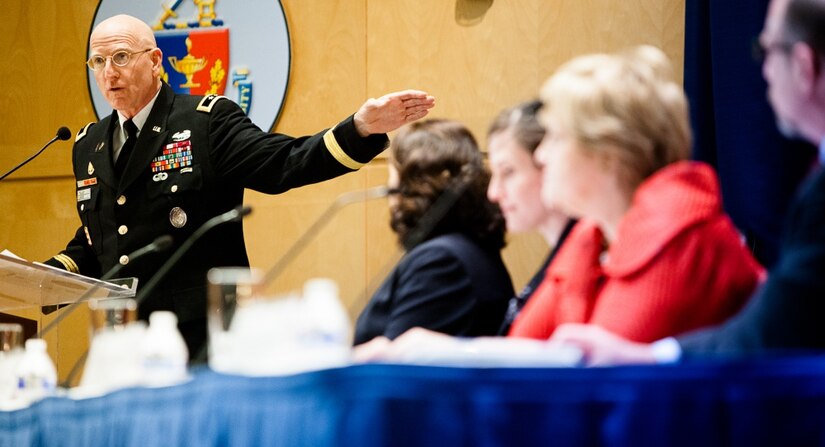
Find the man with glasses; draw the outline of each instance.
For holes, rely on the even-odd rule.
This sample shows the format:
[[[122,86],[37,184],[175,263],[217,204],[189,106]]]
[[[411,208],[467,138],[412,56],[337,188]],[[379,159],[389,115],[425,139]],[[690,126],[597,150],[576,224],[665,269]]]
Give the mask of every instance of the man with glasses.
[[[825,160],[825,0],[773,0],[770,4],[764,29],[759,39],[760,49],[764,56],[763,74],[768,84],[768,97],[782,133],[789,137],[799,137],[819,146],[819,161],[800,190],[799,197],[791,207],[780,247],[779,260],[770,273],[767,281],[739,314],[723,325],[672,339],[666,339],[650,345],[630,342],[595,326],[569,325],[557,329],[554,339],[580,346],[592,364],[639,363],[670,362],[691,357],[752,355],[773,350],[812,349],[825,349],[825,325],[822,320],[825,315],[825,178],[820,167]]]
[[[161,79],[162,54],[148,25],[131,16],[121,15],[102,21],[91,33],[88,65],[104,98],[114,109],[113,114],[78,131],[73,152],[73,166],[77,184],[77,207],[82,223],[66,249],[46,262],[51,265],[96,278],[120,263],[122,276],[135,276],[145,285],[166,257],[146,257],[131,263],[128,254],[169,233],[178,246],[208,219],[241,205],[245,188],[272,194],[332,178],[358,169],[382,151],[388,143],[386,133],[426,115],[435,100],[424,92],[409,90],[366,101],[356,113],[330,129],[309,137],[297,138],[262,131],[247,118],[238,105],[222,97],[177,95]],[[139,317],[145,319],[154,310],[173,310],[176,314],[191,357],[200,352],[206,338],[206,271],[215,266],[249,266],[241,223],[231,223],[211,230],[173,269],[139,308]]]

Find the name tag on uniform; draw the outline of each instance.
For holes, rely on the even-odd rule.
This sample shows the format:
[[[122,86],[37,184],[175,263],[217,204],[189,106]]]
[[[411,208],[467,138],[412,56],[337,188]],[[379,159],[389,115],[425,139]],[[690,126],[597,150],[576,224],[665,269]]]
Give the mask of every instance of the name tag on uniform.
[[[98,178],[94,177],[89,179],[81,180],[77,181],[77,188],[81,188],[97,184],[97,179]]]
[[[84,188],[86,189],[81,189],[77,191],[77,200],[78,202],[85,201],[91,199],[91,188]]]

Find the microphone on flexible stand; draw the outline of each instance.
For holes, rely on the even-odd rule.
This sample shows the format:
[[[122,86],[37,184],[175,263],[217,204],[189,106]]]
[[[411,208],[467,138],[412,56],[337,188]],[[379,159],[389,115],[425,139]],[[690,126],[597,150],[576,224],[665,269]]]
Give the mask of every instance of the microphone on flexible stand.
[[[347,192],[340,195],[333,201],[311,225],[287,250],[273,265],[266,273],[261,280],[261,287],[263,289],[283,272],[283,271],[294,259],[314,238],[331,220],[334,215],[343,208],[351,204],[372,200],[385,197],[389,194],[389,190],[385,185],[367,189]]]
[[[100,283],[96,283],[89,289],[65,308],[65,310],[53,320],[37,334],[37,338],[43,338],[43,336],[54,328],[74,310],[77,306],[88,298],[100,287]],[[161,252],[170,248],[173,244],[172,236],[164,235],[157,238],[151,243],[127,255],[132,262],[150,253]],[[106,281],[115,277],[125,265],[117,264],[104,274],[99,280]]]
[[[432,232],[462,196],[470,183],[457,179],[448,185],[418,221],[416,225],[406,236],[402,242],[402,246],[409,249],[427,240]],[[403,257],[404,253],[399,249],[382,267],[369,283],[362,294],[352,301],[348,310],[350,314],[363,307],[369,298],[370,291],[376,289]]]
[[[207,232],[220,225],[231,222],[239,222],[252,212],[252,208],[248,206],[239,206],[234,209],[214,217],[208,220],[203,224],[193,233],[189,237],[157,271],[139,292],[135,300],[138,308],[148,297],[154,290],[160,282],[171,270],[189,249]],[[205,352],[206,346],[205,344],[196,355],[192,356],[190,360],[196,360],[202,358]]]
[[[53,143],[58,140],[68,140],[71,136],[71,131],[66,127],[64,126],[59,128],[55,136],[50,140],[36,153],[1,176],[0,177],[0,181],[1,181],[8,176],[23,166],[28,163],[39,155],[48,147]]]
[[[238,222],[251,213],[252,208],[247,206],[239,206],[229,211],[223,213],[208,220],[201,225],[195,232],[190,235],[172,255],[155,273],[145,285],[139,291],[135,299],[136,307],[139,307],[155,289],[160,281],[164,278],[194,244],[205,234],[217,226],[231,222]],[[79,370],[79,367],[86,358],[88,354],[88,349],[76,362],[73,366],[64,382],[64,386],[68,386],[71,382]],[[130,260],[134,255],[129,255]]]
[[[238,206],[232,210],[211,218],[204,223],[193,233],[188,237],[166,262],[162,265],[145,285],[141,289],[135,299],[138,307],[154,290],[159,283],[202,236],[214,228],[220,225],[231,222],[239,222],[246,216],[252,212],[252,208],[248,206]]]
[[[389,189],[385,186],[380,186],[367,189],[347,192],[340,194],[321,214],[310,226],[286,251],[261,278],[259,285],[261,291],[265,290],[268,285],[281,274],[284,270],[295,258],[331,220],[336,213],[348,205],[386,197],[389,193]],[[204,359],[208,345],[204,345],[192,359]],[[234,307],[234,300],[224,304],[230,308]]]

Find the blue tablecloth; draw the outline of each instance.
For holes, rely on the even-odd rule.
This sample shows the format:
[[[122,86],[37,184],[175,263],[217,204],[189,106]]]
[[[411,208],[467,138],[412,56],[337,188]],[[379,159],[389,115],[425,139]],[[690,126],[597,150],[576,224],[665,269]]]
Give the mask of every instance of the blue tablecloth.
[[[21,411],[0,413],[0,445],[19,446],[101,445],[170,446],[297,446],[355,445],[360,446],[447,445],[453,446],[538,445],[825,445],[825,357],[799,357],[764,360],[590,369],[482,369],[387,365],[362,365],[284,377],[249,378],[220,375],[205,369],[196,371],[192,383],[161,389],[127,389],[98,398],[78,401],[52,397]]]

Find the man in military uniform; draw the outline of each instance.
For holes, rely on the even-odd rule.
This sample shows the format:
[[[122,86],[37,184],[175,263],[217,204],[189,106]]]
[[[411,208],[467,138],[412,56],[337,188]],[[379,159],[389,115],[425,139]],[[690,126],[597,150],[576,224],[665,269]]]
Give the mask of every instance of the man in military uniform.
[[[145,285],[166,258],[150,255],[131,263],[127,255],[165,234],[172,235],[177,246],[188,238],[204,221],[241,205],[245,188],[274,194],[355,171],[385,149],[388,141],[386,133],[426,115],[435,101],[424,92],[408,90],[369,100],[354,114],[330,129],[308,137],[297,138],[264,132],[252,123],[235,103],[217,95],[202,97],[175,94],[160,78],[162,55],[149,26],[132,16],[118,15],[102,22],[91,32],[89,68],[93,70],[98,87],[115,112],[99,122],[86,125],[77,135],[73,152],[73,168],[77,183],[77,208],[82,224],[64,251],[48,260],[47,264],[96,278],[121,263],[121,276],[135,276]],[[201,351],[206,339],[205,272],[215,266],[249,266],[241,223],[230,223],[213,229],[183,257],[138,310],[142,320],[155,310],[173,310],[178,317],[179,325],[192,357]]]

